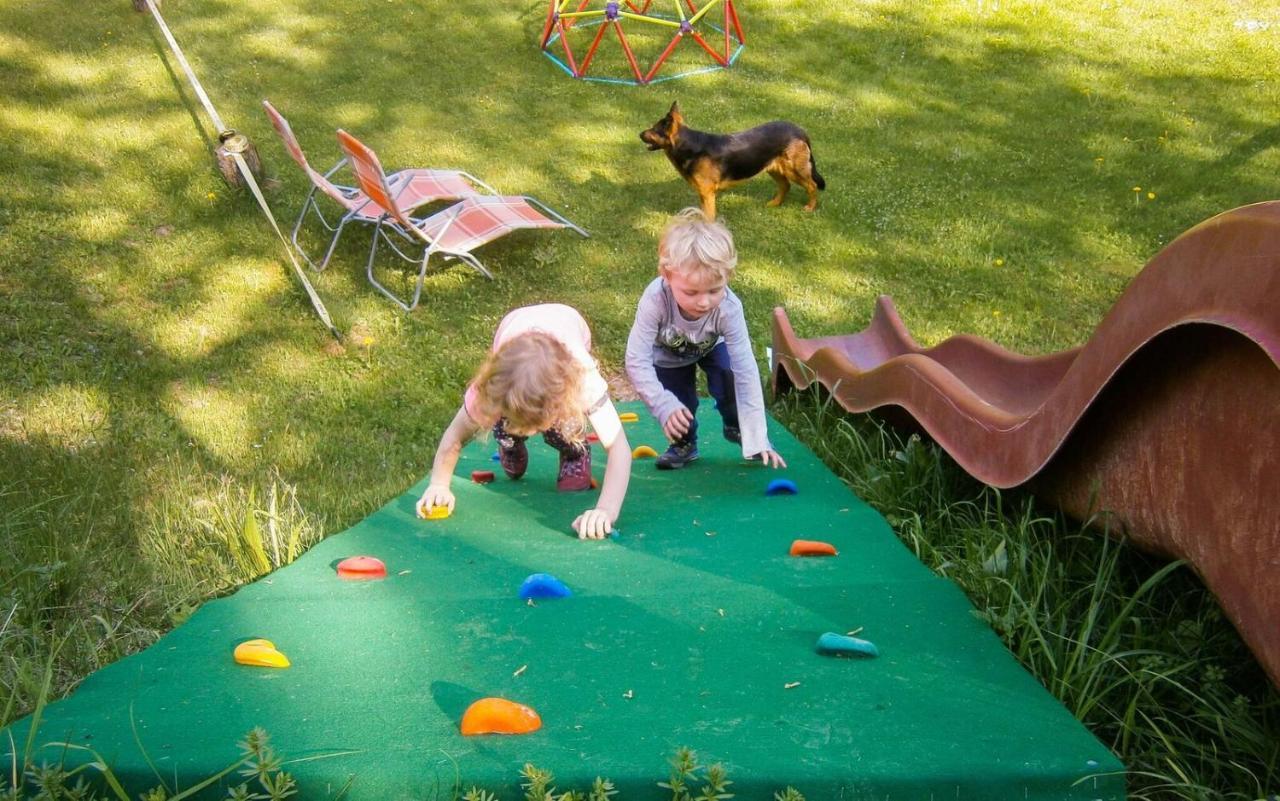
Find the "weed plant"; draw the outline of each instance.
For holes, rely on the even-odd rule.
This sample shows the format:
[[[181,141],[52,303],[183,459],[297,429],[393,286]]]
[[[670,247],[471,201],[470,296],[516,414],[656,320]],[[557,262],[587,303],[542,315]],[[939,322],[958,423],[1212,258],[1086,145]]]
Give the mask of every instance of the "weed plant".
[[[728,777],[726,769],[721,764],[701,765],[694,750],[681,746],[670,759],[671,772],[668,781],[658,782],[659,787],[669,792],[671,801],[727,801],[735,796],[727,790],[733,783]],[[550,771],[526,762],[520,773],[524,801],[610,801],[619,794],[610,780],[597,776],[588,792],[569,790],[559,793],[554,786],[554,775]],[[462,797],[462,801],[499,801],[492,792],[472,786]],[[793,788],[789,787],[775,795],[775,801],[804,801],[804,796]]]
[[[902,434],[868,416],[847,416],[824,391],[791,393],[775,406],[774,413],[861,497],[884,515],[902,542],[938,574],[953,579],[971,598],[977,615],[989,623],[1028,670],[1129,767],[1132,799],[1204,801],[1260,799],[1280,789],[1280,697],[1209,593],[1184,563],[1154,560],[1086,522],[1082,525],[1039,507],[1031,495],[989,488],[972,480],[934,443]]]
[[[48,748],[54,752],[82,751],[90,754],[94,760],[69,769],[59,762],[42,762],[11,766],[8,775],[0,776],[0,801],[133,801],[106,761],[90,747],[68,743],[51,743]],[[222,770],[186,788],[171,787],[157,772],[157,785],[139,796],[139,801],[182,801],[195,798],[233,773],[244,780],[229,786],[224,797],[231,801],[284,801],[297,793],[296,781],[284,769],[284,763],[271,746],[268,735],[262,728],[254,728],[239,745],[241,757]]]
[[[524,801],[610,801],[617,793],[611,781],[597,776],[588,791],[568,790],[558,793],[554,785],[554,775],[548,770],[540,768],[530,763],[525,763],[520,773]],[[486,790],[472,786],[462,797],[462,801],[498,801],[498,797]]]
[[[723,801],[734,796],[726,789],[732,784],[723,765],[717,763],[705,766],[699,764],[696,752],[686,747],[680,747],[670,761],[672,769],[668,781],[659,783],[659,787],[669,790],[672,795],[672,801]],[[701,782],[701,788],[696,787],[697,782]]]

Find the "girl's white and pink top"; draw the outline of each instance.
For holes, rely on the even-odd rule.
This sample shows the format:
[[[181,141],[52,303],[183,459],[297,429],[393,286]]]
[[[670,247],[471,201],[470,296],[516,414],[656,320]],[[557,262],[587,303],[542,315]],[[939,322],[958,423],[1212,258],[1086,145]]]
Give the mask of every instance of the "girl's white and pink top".
[[[517,337],[534,332],[546,334],[562,343],[584,370],[580,404],[603,448],[609,448],[621,431],[622,425],[617,412],[608,395],[608,386],[590,352],[591,334],[587,323],[576,309],[563,304],[541,304],[518,308],[508,313],[497,326],[491,350],[496,352],[503,344]],[[465,411],[478,426],[489,427],[497,423],[497,418],[485,419],[476,409],[477,392],[473,385],[468,385],[464,398]]]

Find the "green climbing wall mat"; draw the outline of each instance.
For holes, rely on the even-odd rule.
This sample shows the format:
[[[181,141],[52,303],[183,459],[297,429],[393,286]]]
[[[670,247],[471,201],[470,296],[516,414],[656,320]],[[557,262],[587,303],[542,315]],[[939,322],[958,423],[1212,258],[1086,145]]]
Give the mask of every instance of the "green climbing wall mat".
[[[203,608],[152,647],[91,675],[71,696],[44,709],[32,760],[83,763],[90,754],[51,743],[90,745],[134,793],[161,783],[186,788],[233,762],[247,730],[265,727],[305,799],[448,799],[473,784],[517,799],[520,766],[530,763],[553,772],[560,790],[586,789],[596,775],[613,780],[622,801],[671,798],[659,785],[677,748],[692,747],[702,763],[723,763],[738,799],[768,799],[790,784],[814,801],[834,799],[969,801],[1124,798],[1123,767],[1015,661],[954,584],[931,573],[899,542],[885,522],[780,426],[771,421],[771,437],[790,465],[780,472],[741,459],[737,447],[722,441],[716,414],[703,404],[701,459],[680,471],[658,472],[652,460],[637,459],[617,538],[581,542],[569,531],[572,519],[593,503],[594,493],[556,493],[556,452],[534,438],[528,475],[510,482],[492,459],[493,440],[468,445],[458,467],[456,512],[444,521],[422,521],[413,514],[421,483],[353,527],[318,544],[295,563]],[[543,726],[532,734],[462,737],[458,727],[465,708],[489,695],[533,706]],[[856,631],[879,647],[879,658],[853,659],[819,655],[813,647],[821,633]],[[267,637],[293,662],[287,670],[241,666],[231,656],[238,642]],[[335,563],[358,553],[377,556],[389,567],[386,580],[353,582],[336,578]],[[528,603],[517,596],[524,578],[550,572],[572,589],[572,597]],[[659,428],[639,406],[641,420],[625,427],[632,445],[665,446]],[[0,733],[0,765],[28,741],[29,718]],[[834,558],[790,557],[794,539],[828,541],[840,551]],[[799,493],[768,496],[765,488],[775,477],[792,480]],[[493,484],[471,483],[476,469],[497,471]],[[603,454],[596,445],[595,475],[603,475]]]

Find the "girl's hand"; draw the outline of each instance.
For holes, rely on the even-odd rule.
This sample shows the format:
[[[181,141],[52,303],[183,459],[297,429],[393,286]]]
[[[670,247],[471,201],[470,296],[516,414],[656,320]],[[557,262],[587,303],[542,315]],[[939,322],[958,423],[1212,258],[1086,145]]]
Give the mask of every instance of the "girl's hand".
[[[770,450],[766,450],[757,457],[766,465],[775,468],[785,468],[786,464],[782,457],[776,451]]]
[[[608,511],[598,508],[585,511],[575,519],[572,526],[580,539],[602,539],[612,532],[613,517]]]
[[[670,415],[663,424],[663,430],[668,439],[673,442],[685,436],[689,429],[693,419],[691,412],[683,406]]]
[[[455,508],[456,498],[448,486],[432,484],[425,490],[416,507],[417,514],[424,517],[434,506],[446,506],[451,514]]]

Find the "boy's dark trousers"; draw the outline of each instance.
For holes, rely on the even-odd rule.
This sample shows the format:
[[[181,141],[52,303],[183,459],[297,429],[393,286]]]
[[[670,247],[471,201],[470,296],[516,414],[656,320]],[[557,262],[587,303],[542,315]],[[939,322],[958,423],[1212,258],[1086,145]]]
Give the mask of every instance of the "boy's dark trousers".
[[[685,436],[671,444],[678,446],[697,442],[697,424],[696,413],[699,402],[697,394],[697,367],[701,368],[706,375],[708,388],[726,429],[738,429],[739,425],[735,391],[734,377],[727,345],[722,341],[697,362],[681,367],[667,367],[655,366],[656,375],[663,387],[674,394],[679,401],[695,415]]]

